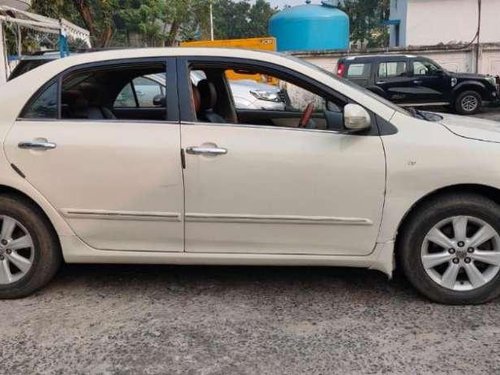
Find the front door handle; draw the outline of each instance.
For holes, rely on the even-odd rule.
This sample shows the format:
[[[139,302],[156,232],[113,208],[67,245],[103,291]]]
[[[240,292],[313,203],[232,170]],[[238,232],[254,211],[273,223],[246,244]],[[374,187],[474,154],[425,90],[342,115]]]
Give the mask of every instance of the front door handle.
[[[193,155],[210,155],[215,156],[220,155],[224,155],[228,153],[228,150],[224,148],[220,148],[215,146],[191,146],[193,147],[188,147],[186,150],[187,153]]]
[[[20,142],[18,145],[19,148],[23,149],[42,150],[46,150],[55,149],[57,145],[55,144],[57,143],[49,142],[46,140],[36,140],[32,141],[28,141]]]
[[[418,85],[423,83],[423,81],[419,80],[414,80],[413,83]]]

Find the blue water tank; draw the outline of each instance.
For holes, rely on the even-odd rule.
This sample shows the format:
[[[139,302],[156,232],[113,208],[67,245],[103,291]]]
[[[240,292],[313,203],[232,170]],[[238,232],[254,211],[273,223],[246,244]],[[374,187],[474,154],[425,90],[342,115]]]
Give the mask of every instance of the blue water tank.
[[[341,49],[349,49],[349,18],[347,14],[325,1],[320,5],[310,4],[309,0],[304,5],[287,8],[276,14],[270,19],[269,28],[270,34],[277,39],[277,47],[278,51],[307,51]]]

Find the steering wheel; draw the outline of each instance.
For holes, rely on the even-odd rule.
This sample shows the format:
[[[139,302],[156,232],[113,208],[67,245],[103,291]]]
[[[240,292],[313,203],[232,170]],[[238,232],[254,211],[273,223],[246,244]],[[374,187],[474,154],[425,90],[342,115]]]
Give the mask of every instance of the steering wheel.
[[[314,107],[314,102],[310,102],[306,107],[303,113],[298,126],[300,128],[306,128],[311,118],[315,108]]]

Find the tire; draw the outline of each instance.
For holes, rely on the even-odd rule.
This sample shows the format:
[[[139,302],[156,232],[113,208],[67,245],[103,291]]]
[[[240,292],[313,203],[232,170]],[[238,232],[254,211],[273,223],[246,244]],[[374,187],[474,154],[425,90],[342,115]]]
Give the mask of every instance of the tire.
[[[489,301],[500,295],[500,207],[493,201],[478,195],[468,194],[455,194],[435,198],[426,202],[416,209],[416,213],[410,214],[398,237],[398,260],[405,276],[420,293],[435,302],[454,305],[479,304]],[[482,262],[486,256],[489,263],[494,258],[497,265]],[[491,239],[478,243],[493,233]],[[437,228],[446,238],[437,233]],[[476,270],[481,273],[481,277],[477,276]]]
[[[53,277],[59,268],[62,260],[60,246],[53,228],[39,208],[15,196],[0,196],[0,299],[10,299],[26,297],[47,284]]]
[[[459,94],[456,98],[454,103],[454,107],[456,112],[462,115],[472,115],[477,113],[480,111],[482,104],[482,98],[480,94],[476,91],[469,90],[471,91],[465,91]]]

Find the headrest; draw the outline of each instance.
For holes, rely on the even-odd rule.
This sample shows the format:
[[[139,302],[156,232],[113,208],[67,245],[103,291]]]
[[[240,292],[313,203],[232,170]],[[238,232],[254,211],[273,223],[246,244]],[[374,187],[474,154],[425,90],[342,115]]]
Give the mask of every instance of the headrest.
[[[217,92],[215,88],[214,84],[206,79],[199,81],[197,88],[198,87],[199,92],[200,96],[200,110],[209,110],[213,109],[216,105],[217,101]]]

